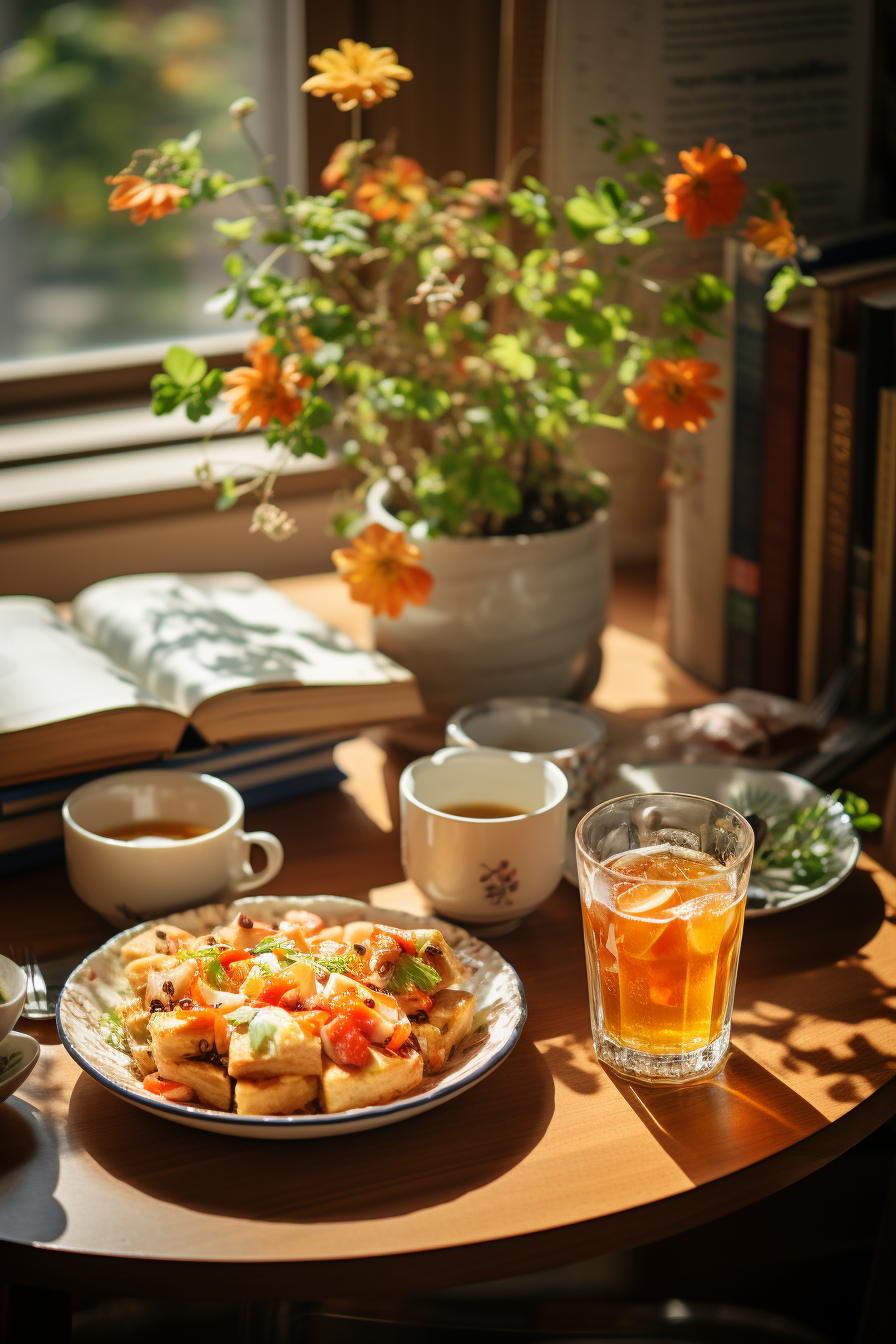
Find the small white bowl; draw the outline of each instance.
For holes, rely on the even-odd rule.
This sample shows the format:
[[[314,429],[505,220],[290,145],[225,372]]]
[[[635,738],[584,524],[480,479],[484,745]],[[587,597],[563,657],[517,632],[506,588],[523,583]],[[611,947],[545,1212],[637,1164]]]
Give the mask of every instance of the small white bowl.
[[[542,697],[503,697],[462,707],[453,714],[446,726],[447,746],[481,747],[533,754],[553,762],[566,774],[569,781],[568,805],[571,810],[585,805],[592,789],[604,773],[607,747],[607,728],[601,717],[587,706],[574,701]]]
[[[28,1077],[35,1065],[40,1054],[39,1043],[26,1033],[11,1032],[0,1044],[0,1103],[5,1101],[16,1092]]]
[[[26,977],[23,969],[10,959],[0,955],[0,994],[3,998],[0,1002],[0,1052],[5,1038],[12,1030],[21,1015],[26,989]]]

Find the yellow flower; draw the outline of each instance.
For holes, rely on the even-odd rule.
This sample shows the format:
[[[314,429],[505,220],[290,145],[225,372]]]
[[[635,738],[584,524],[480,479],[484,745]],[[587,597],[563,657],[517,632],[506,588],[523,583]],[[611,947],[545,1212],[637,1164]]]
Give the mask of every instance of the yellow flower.
[[[407,541],[403,532],[389,530],[379,523],[373,523],[347,547],[332,552],[332,559],[343,581],[349,585],[351,600],[371,606],[374,616],[385,614],[394,619],[399,616],[406,602],[421,606],[427,604],[433,585],[433,576],[420,564],[421,556],[419,548]]]
[[[302,84],[302,90],[319,97],[332,96],[337,107],[343,111],[350,111],[359,105],[369,108],[390,97],[394,97],[398,90],[398,82],[413,79],[412,71],[397,63],[397,54],[392,47],[371,48],[368,44],[343,38],[339,43],[339,50],[329,48],[309,59],[309,64],[321,73],[311,77]]]

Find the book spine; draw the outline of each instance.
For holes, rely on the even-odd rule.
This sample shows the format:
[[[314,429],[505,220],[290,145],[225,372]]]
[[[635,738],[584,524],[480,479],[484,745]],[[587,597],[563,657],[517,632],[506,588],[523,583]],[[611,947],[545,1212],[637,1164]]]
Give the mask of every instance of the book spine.
[[[870,713],[884,713],[892,703],[890,684],[890,657],[894,578],[894,563],[896,559],[896,389],[885,389],[880,392],[876,476],[874,534],[871,569],[871,596],[869,642],[868,709]]]
[[[859,353],[857,369],[853,483],[851,518],[851,571],[849,637],[849,660],[852,672],[848,711],[860,714],[867,706],[868,687],[877,477],[877,459],[881,389],[889,385],[896,375],[896,314],[893,309],[860,302],[858,323]]]
[[[853,481],[857,356],[853,351],[835,347],[831,362],[831,393],[826,471],[826,497],[824,521],[824,549],[822,571],[822,608],[818,661],[818,679],[822,686],[847,660],[847,628],[850,594],[850,565],[851,501]]]
[[[807,416],[804,458],[802,547],[800,595],[798,674],[798,696],[806,703],[816,695],[818,679],[818,655],[821,623],[829,395],[832,336],[838,292],[820,284],[813,291],[807,398]]]
[[[796,677],[803,462],[809,337],[809,325],[797,325],[787,315],[769,316],[767,329],[761,511],[760,566],[764,579],[759,607],[758,658],[758,688],[790,697],[796,692]]]
[[[726,681],[729,686],[757,686],[759,659],[759,628],[763,430],[767,313],[764,300],[771,272],[741,263],[735,291],[736,319],[733,403],[733,439],[730,508],[730,546],[727,567],[726,634]]]

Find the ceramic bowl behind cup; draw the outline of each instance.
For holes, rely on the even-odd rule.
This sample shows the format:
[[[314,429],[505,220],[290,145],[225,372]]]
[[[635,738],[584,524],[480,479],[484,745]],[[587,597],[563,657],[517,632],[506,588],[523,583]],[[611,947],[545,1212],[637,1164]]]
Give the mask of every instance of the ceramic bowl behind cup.
[[[0,1044],[7,1037],[14,1027],[21,1013],[24,1002],[26,987],[26,977],[21,967],[5,956],[0,956]]]
[[[465,706],[454,713],[446,726],[446,742],[448,746],[481,747],[534,754],[553,762],[565,773],[569,781],[568,809],[574,810],[586,803],[592,788],[605,772],[607,731],[603,720],[593,711],[577,702],[545,697],[503,697]]]
[[[399,782],[402,862],[406,875],[422,889],[440,914],[474,928],[482,935],[509,932],[552,893],[561,877],[565,848],[568,780],[556,765],[535,755],[473,748],[447,748],[411,763],[403,772]],[[443,810],[461,805],[492,803],[515,809],[513,815],[495,817],[465,816]]]

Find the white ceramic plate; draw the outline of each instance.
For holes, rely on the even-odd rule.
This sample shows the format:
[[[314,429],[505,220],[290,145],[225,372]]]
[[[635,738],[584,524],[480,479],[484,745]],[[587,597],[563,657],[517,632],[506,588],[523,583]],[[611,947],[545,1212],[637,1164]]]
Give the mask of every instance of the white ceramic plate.
[[[617,769],[615,777],[600,787],[600,795],[593,804],[629,793],[680,792],[711,798],[739,810],[750,795],[771,794],[780,799],[782,811],[813,804],[823,796],[823,791],[804,779],[788,773],[713,763],[691,764],[670,762],[643,766],[621,765]],[[775,913],[816,899],[840,885],[854,868],[861,849],[860,840],[845,811],[835,804],[838,839],[828,875],[811,886],[787,885],[764,872],[752,875],[748,889],[746,918]],[[585,811],[581,810],[569,817],[564,875],[574,886],[578,886],[576,866],[575,830]]]
[[[39,1043],[28,1034],[12,1031],[0,1043],[0,1103],[5,1101],[16,1092],[28,1077],[35,1065],[40,1054]]]
[[[454,1051],[443,1073],[426,1077],[416,1090],[386,1105],[362,1108],[332,1115],[242,1116],[163,1100],[146,1093],[127,1055],[106,1043],[99,1031],[100,1014],[115,1005],[128,984],[121,968],[119,950],[131,937],[158,924],[158,918],[117,934],[83,961],[70,975],[57,1004],[57,1023],[61,1042],[80,1066],[105,1087],[138,1107],[185,1125],[213,1132],[257,1138],[300,1139],[351,1133],[391,1124],[428,1111],[479,1083],[504,1061],[518,1040],[526,1018],[526,998],[517,972],[493,949],[464,930],[435,917],[418,917],[335,896],[281,897],[247,897],[228,904],[209,905],[166,916],[166,920],[198,936],[233,920],[241,911],[266,922],[277,923],[289,909],[301,908],[319,914],[325,927],[370,918],[399,928],[439,928],[457,955],[474,969],[463,987],[475,995],[477,1005],[473,1033]]]

